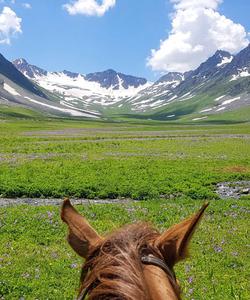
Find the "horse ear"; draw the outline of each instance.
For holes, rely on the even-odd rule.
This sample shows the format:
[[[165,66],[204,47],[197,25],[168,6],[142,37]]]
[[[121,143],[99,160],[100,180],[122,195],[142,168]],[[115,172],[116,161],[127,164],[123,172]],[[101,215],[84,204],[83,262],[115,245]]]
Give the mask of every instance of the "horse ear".
[[[70,203],[69,199],[65,199],[62,206],[61,214],[61,218],[68,226],[69,232],[68,237],[68,241],[71,246],[76,252],[76,253],[85,258],[87,255],[90,248],[96,245],[100,242],[102,238],[98,234],[91,226],[85,218],[78,213],[74,207]]]
[[[191,239],[203,215],[205,210],[209,204],[206,202],[196,214],[178,224],[174,225],[167,230],[161,235],[157,238],[154,244],[161,252],[170,265],[172,266],[179,261],[186,258],[188,255],[188,246]]]

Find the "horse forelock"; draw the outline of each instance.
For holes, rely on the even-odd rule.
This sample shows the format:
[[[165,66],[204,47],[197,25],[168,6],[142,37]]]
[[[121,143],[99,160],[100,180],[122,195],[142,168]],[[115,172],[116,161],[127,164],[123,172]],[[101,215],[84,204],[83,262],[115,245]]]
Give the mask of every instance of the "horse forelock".
[[[134,299],[150,299],[148,288],[145,282],[142,268],[141,259],[142,255],[152,254],[162,259],[162,257],[159,251],[151,246],[150,247],[152,241],[159,236],[159,232],[154,229],[149,225],[145,223],[139,223],[126,226],[108,236],[98,248],[92,250],[84,266],[84,270],[90,269],[82,285],[82,289],[91,287],[89,295],[89,300],[104,299],[131,300]]]

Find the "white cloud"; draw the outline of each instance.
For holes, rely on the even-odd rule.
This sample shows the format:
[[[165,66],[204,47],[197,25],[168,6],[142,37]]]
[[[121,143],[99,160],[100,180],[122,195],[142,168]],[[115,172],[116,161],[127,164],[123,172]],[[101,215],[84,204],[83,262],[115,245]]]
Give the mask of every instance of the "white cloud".
[[[22,19],[18,17],[14,11],[10,8],[8,7],[4,7],[2,12],[0,14],[0,44],[10,44],[10,40],[14,35],[18,33],[22,33],[21,26]]]
[[[215,10],[217,9],[219,4],[223,2],[223,0],[171,0],[169,1],[175,4],[175,6],[174,4],[175,9],[181,9],[198,8],[210,8]]]
[[[245,30],[243,26],[235,23],[231,20],[220,14],[217,9],[222,0],[171,0],[174,5],[175,11],[172,18],[172,28],[167,39],[161,41],[159,49],[155,49],[151,50],[151,55],[148,59],[147,64],[155,71],[177,71],[182,72],[194,69],[197,67],[210,56],[214,54],[219,49],[228,51],[234,53],[239,51],[248,45],[249,41]]]
[[[116,0],[102,0],[102,4],[100,4],[95,0],[76,0],[62,6],[67,10],[70,15],[74,15],[79,14],[90,16],[102,16],[111,8],[115,6],[116,2]]]
[[[27,9],[31,9],[32,7],[30,3],[22,3],[22,6]]]

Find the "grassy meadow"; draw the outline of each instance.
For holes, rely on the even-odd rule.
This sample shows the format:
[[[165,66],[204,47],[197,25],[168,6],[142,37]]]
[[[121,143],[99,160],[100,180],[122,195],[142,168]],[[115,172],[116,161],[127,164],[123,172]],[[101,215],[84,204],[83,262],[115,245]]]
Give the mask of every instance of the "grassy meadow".
[[[217,182],[247,179],[250,173],[250,153],[249,125],[219,126],[183,126],[154,123],[142,124],[122,124],[63,121],[28,121],[0,123],[0,196],[5,197],[62,197],[67,196],[81,198],[130,198],[140,200],[156,198],[165,198],[216,199],[215,186]]]
[[[184,299],[250,299],[249,282],[249,196],[242,197],[238,200],[220,200],[216,192],[216,183],[227,181],[250,180],[250,125],[246,123],[230,125],[195,125],[153,122],[99,122],[47,119],[38,117],[34,119],[30,113],[24,117],[12,117],[0,119],[0,198],[29,198],[61,198],[67,196],[75,198],[102,199],[132,199],[141,201],[118,204],[106,204],[78,206],[100,233],[104,234],[124,224],[141,220],[149,221],[161,230],[197,211],[204,201],[211,201],[206,215],[192,243],[192,259],[178,265],[176,270],[182,286]],[[65,241],[66,229],[59,217],[59,207],[37,207],[25,205],[14,207],[0,207],[0,299],[74,299],[78,285],[81,260],[74,254]]]

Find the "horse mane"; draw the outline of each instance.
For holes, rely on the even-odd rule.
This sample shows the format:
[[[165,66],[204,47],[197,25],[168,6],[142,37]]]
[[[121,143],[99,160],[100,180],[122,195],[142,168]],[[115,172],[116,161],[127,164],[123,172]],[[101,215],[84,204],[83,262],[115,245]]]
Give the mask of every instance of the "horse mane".
[[[154,229],[147,223],[138,223],[136,224],[128,225],[118,230],[106,237],[102,244],[93,249],[89,255],[83,268],[81,279],[82,283],[81,290],[88,288],[90,291],[88,300],[105,300],[109,299],[118,300],[130,300],[139,299],[150,300],[148,288],[145,283],[141,261],[140,259],[142,255],[152,254],[157,257],[164,259],[159,251],[150,245],[152,241],[160,235],[158,231]],[[179,295],[178,287],[174,285],[177,294]]]

